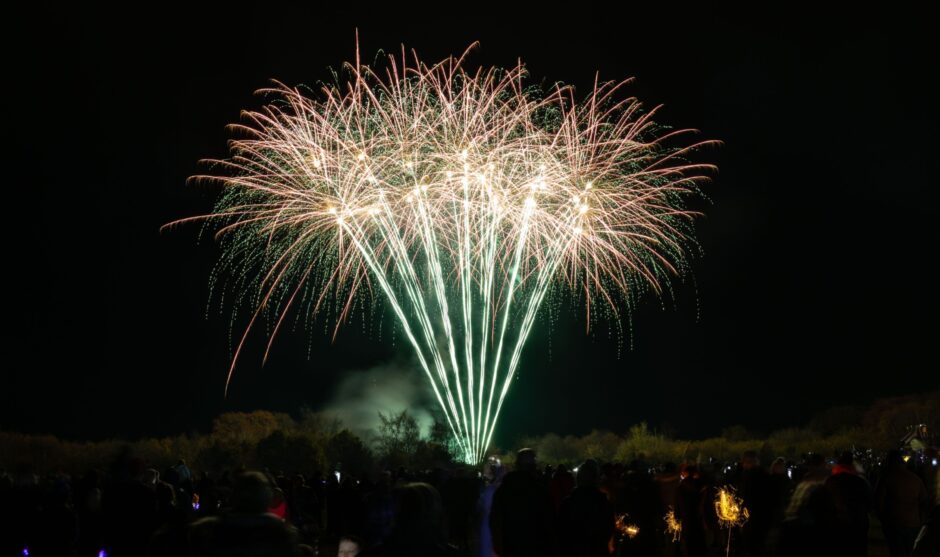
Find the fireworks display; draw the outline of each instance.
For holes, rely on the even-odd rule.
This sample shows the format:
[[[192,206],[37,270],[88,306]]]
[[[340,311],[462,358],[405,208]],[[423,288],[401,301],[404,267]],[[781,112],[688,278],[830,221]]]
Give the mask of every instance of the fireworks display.
[[[655,110],[644,110],[636,99],[622,96],[623,82],[599,82],[577,103],[573,88],[559,85],[546,90],[525,85],[526,68],[464,70],[466,53],[430,66],[403,51],[401,57],[389,57],[380,71],[356,61],[345,66],[349,79],[311,93],[279,84],[262,92],[274,99],[259,111],[245,112],[243,124],[232,125],[231,158],[212,161],[214,174],[194,177],[223,185],[223,193],[214,213],[180,221],[212,221],[223,250],[213,288],[255,312],[236,349],[225,389],[249,331],[261,320],[267,322],[268,346],[291,314],[307,323],[320,314],[331,314],[339,327],[354,312],[388,305],[426,376],[465,462],[479,462],[484,456],[537,316],[547,297],[568,293],[584,301],[588,324],[600,314],[618,319],[643,292],[661,293],[671,277],[687,273],[693,214],[686,202],[713,167],[688,161],[689,152],[709,142],[680,145],[684,131],[666,130],[652,121]]]

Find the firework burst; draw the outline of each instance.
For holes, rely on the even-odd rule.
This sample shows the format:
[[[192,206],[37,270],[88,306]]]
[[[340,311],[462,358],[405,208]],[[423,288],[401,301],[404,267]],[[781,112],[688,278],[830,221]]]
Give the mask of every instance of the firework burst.
[[[221,184],[224,192],[213,214],[179,220],[214,222],[224,251],[215,275],[255,312],[236,350],[226,387],[248,333],[260,318],[268,322],[269,345],[292,310],[307,321],[318,314],[332,313],[338,327],[351,313],[383,299],[391,309],[441,407],[465,461],[478,462],[485,453],[538,312],[550,291],[571,292],[583,298],[589,322],[599,306],[616,315],[643,291],[662,292],[667,277],[686,273],[692,214],[684,205],[711,166],[689,163],[684,155],[708,142],[676,147],[674,137],[687,131],[664,131],[635,99],[620,95],[624,82],[599,83],[578,103],[573,88],[558,85],[545,92],[525,85],[526,68],[465,70],[465,54],[428,65],[403,50],[400,58],[390,56],[380,71],[356,61],[345,66],[350,78],[312,94],[280,84],[261,92],[276,99],[258,111],[244,112],[244,123],[230,126],[238,137],[230,142],[231,158],[211,162],[216,173],[193,178]]]

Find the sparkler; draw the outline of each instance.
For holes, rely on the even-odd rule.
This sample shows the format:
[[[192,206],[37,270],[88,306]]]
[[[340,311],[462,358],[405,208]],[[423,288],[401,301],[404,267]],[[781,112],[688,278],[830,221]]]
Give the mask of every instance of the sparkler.
[[[432,388],[465,461],[475,463],[484,456],[537,315],[551,292],[583,295],[589,325],[603,307],[615,319],[644,292],[662,293],[670,277],[687,273],[694,213],[684,205],[713,167],[688,162],[687,154],[711,141],[676,147],[677,137],[691,130],[665,131],[651,120],[657,109],[644,111],[637,100],[620,95],[625,82],[596,82],[584,100],[576,103],[573,88],[559,85],[543,93],[525,85],[526,68],[464,70],[466,53],[429,66],[414,56],[389,57],[384,71],[361,64],[357,47],[355,62],[344,65],[351,78],[311,95],[279,83],[261,91],[277,99],[260,110],[243,113],[245,123],[230,126],[240,137],[231,141],[230,159],[210,161],[220,172],[193,178],[223,185],[223,195],[213,213],[179,221],[215,221],[223,250],[213,288],[234,290],[237,304],[248,304],[254,313],[238,344],[226,382],[226,390],[248,333],[259,320],[268,321],[268,348],[290,312],[309,323],[320,313],[333,313],[337,328],[355,311],[374,306],[380,297],[389,305]]]
[[[664,519],[666,527],[666,532],[672,536],[672,542],[678,542],[681,536],[682,526],[681,521],[677,519],[673,508],[669,507]]]
[[[632,539],[636,537],[641,529],[635,524],[629,522],[629,516],[626,514],[621,514],[616,517],[615,522],[615,528],[619,534],[621,540],[626,539]]]
[[[726,555],[730,555],[730,548],[732,532],[735,527],[742,526],[746,523],[749,518],[749,510],[743,505],[743,501],[735,495],[734,489],[728,485],[724,488],[719,488],[715,501],[715,508],[720,527],[728,528],[728,540],[726,550]]]

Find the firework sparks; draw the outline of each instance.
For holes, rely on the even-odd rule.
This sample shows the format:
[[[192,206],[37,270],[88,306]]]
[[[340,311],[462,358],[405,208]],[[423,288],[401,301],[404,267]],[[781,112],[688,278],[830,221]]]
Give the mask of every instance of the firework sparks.
[[[749,510],[743,505],[743,500],[737,497],[732,487],[727,486],[723,488],[719,488],[715,501],[715,509],[719,522],[720,527],[728,528],[728,539],[726,551],[726,555],[730,555],[730,548],[732,532],[735,527],[743,526],[749,518]]]
[[[743,502],[729,485],[718,490],[715,502],[715,510],[721,526],[725,528],[732,528],[743,525],[749,519],[749,513],[748,509],[744,507]]]
[[[666,533],[671,534],[673,542],[678,542],[681,536],[682,528],[681,521],[677,519],[673,508],[669,507],[668,511],[664,518],[666,529]]]
[[[214,221],[224,251],[216,270],[217,291],[235,291],[236,305],[248,305],[254,314],[235,351],[225,390],[249,331],[260,319],[270,322],[268,348],[290,313],[309,324],[318,314],[331,313],[337,326],[381,298],[389,305],[432,388],[465,461],[478,462],[485,453],[536,317],[550,292],[571,292],[583,297],[589,324],[603,307],[615,318],[643,292],[661,293],[668,277],[686,273],[694,213],[683,207],[712,166],[686,162],[685,155],[709,141],[683,147],[670,146],[681,131],[663,132],[634,98],[621,98],[622,83],[596,83],[583,102],[576,102],[572,88],[561,86],[539,93],[524,84],[525,67],[464,71],[464,55],[429,66],[403,51],[401,58],[390,57],[383,71],[355,62],[346,65],[350,81],[323,88],[313,96],[280,84],[262,91],[277,98],[259,111],[244,113],[245,123],[231,126],[240,136],[231,142],[231,158],[211,162],[219,174],[193,177],[223,185],[223,194],[213,214],[176,221]]]
[[[615,528],[622,539],[632,539],[636,537],[641,529],[635,524],[629,522],[629,516],[626,514],[621,514],[616,517],[615,524]]]

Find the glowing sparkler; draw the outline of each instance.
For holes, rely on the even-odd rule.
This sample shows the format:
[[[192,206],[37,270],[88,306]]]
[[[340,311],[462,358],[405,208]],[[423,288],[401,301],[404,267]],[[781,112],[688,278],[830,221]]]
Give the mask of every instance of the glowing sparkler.
[[[666,527],[666,532],[672,536],[672,542],[678,542],[681,536],[682,526],[681,521],[677,519],[673,508],[669,507],[664,519]]]
[[[720,527],[728,528],[728,539],[726,551],[726,555],[730,555],[730,548],[732,532],[735,527],[742,526],[746,523],[749,518],[749,511],[744,505],[742,500],[736,496],[734,490],[729,485],[724,488],[719,488],[715,501],[715,508]]]
[[[629,516],[626,514],[621,514],[616,517],[615,522],[615,528],[622,539],[632,539],[636,537],[641,529],[635,524],[629,522]]]
[[[246,123],[230,126],[241,135],[231,143],[232,158],[213,162],[219,174],[193,178],[222,184],[224,193],[213,214],[176,221],[209,220],[216,222],[224,251],[214,276],[255,312],[235,352],[225,389],[249,331],[261,319],[270,322],[268,348],[290,312],[301,318],[332,312],[338,327],[355,310],[371,306],[379,296],[388,303],[429,382],[466,462],[478,462],[484,455],[538,312],[551,292],[576,292],[584,297],[589,325],[603,307],[615,318],[645,291],[661,292],[667,277],[686,273],[693,213],[683,206],[711,166],[686,162],[685,156],[708,141],[680,148],[673,145],[681,131],[663,132],[635,99],[619,97],[623,83],[596,83],[583,102],[576,102],[572,88],[557,86],[544,94],[524,85],[525,67],[464,71],[464,55],[427,66],[415,56],[390,57],[383,72],[360,64],[358,52],[347,83],[324,87],[314,98],[281,84],[262,91],[278,99],[259,111],[244,113]]]

